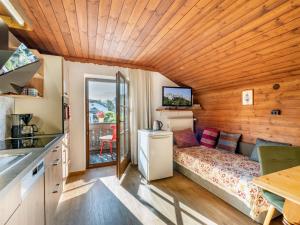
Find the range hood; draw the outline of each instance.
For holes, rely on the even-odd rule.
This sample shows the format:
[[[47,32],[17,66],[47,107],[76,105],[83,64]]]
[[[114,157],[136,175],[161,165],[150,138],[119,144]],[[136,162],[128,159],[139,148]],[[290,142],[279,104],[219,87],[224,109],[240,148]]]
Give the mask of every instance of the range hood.
[[[9,49],[9,31],[7,25],[0,18],[0,81],[0,93],[15,93],[20,94],[24,86],[29,82],[40,67],[41,63],[38,57],[33,54],[23,43],[15,50]]]

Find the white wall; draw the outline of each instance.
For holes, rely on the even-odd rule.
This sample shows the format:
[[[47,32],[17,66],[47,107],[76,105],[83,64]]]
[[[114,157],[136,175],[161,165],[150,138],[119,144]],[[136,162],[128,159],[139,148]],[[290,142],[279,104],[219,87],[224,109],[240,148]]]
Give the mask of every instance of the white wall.
[[[152,120],[160,120],[163,124],[163,128],[161,129],[168,129],[167,122],[168,124],[168,118],[190,117],[192,118],[194,114],[190,111],[172,112],[164,112],[156,111],[156,109],[162,107],[162,86],[178,86],[178,85],[159,73],[156,72],[152,74],[151,82],[152,90],[151,94],[152,106]]]
[[[31,123],[36,123],[39,128],[40,132],[48,134],[55,133],[61,133],[62,131],[62,79],[62,57],[56,56],[47,55],[43,55],[44,61],[44,94],[43,98],[19,98],[15,99],[15,113],[33,113],[34,117]]]
[[[85,170],[86,166],[85,129],[85,103],[84,105],[85,97],[85,85],[84,83],[85,77],[99,77],[103,75],[106,76],[115,76],[118,71],[122,73],[127,77],[129,72],[127,68],[124,68],[112,66],[97,65],[88,63],[82,63],[76,62],[64,61],[64,73],[68,73],[69,77],[69,91],[71,112],[70,129],[70,134],[71,148],[70,152],[71,164],[71,172]],[[161,90],[163,85],[170,86],[176,85],[165,77],[158,73],[154,72],[151,74],[152,78],[151,82],[153,87],[152,94],[152,111],[154,114],[154,118],[158,119],[158,115],[155,109],[161,106]]]
[[[1,97],[0,95],[0,140],[4,140],[6,138],[11,136],[11,119],[10,114],[14,113],[14,99],[9,97]]]
[[[68,61],[64,61],[64,71],[69,74],[69,92],[71,113],[70,126],[70,140],[71,144],[70,146],[71,172],[85,170],[86,166],[85,135],[85,103],[85,77],[97,77],[97,75],[115,76],[118,71],[122,73],[126,76],[128,76],[128,69],[119,67],[110,66],[98,65],[87,63],[72,62]]]

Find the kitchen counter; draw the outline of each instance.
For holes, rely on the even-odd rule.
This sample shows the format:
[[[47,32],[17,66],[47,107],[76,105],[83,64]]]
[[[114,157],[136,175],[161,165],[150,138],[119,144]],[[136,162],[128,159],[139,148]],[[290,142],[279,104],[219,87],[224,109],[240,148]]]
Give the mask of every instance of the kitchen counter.
[[[44,147],[42,148],[33,148],[15,149],[11,150],[11,149],[1,151],[0,154],[28,154],[13,166],[2,173],[0,175],[0,199],[5,195],[6,191],[10,190],[10,188],[14,186],[17,182],[19,182],[26,173],[37,163],[45,157],[45,156],[50,150],[53,145],[59,141],[64,137],[64,134],[56,134],[52,135],[43,135],[38,137],[47,137],[45,136],[54,137],[52,136],[56,137]]]

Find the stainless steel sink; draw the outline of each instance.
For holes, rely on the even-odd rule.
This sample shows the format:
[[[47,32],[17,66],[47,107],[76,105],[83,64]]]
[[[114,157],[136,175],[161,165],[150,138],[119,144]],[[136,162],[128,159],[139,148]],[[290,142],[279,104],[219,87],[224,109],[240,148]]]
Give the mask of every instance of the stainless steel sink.
[[[0,175],[17,164],[27,156],[31,153],[20,153],[18,154],[0,154]]]

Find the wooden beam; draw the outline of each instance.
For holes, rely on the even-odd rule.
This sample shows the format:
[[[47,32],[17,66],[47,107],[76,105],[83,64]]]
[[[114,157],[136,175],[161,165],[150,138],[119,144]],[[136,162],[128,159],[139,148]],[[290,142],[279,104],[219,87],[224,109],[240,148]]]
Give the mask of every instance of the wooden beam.
[[[32,31],[32,30],[25,22],[24,26],[20,26],[14,19],[8,16],[2,15],[0,15],[0,18],[6,23],[9,28],[17,29],[22,30]]]
[[[122,62],[111,61],[107,60],[93,59],[84,58],[74,57],[65,56],[64,59],[68,61],[86,63],[91,63],[100,65],[117,66],[126,68],[139,69],[145,70],[158,72],[158,70],[156,68],[142,65],[128,63]]]

